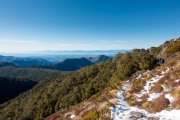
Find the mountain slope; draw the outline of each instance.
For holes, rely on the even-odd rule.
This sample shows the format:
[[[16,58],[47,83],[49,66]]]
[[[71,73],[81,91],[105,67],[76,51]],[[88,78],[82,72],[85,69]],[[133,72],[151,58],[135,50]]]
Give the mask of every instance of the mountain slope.
[[[16,65],[6,62],[0,62],[0,68],[3,67],[10,66],[14,66]]]
[[[59,76],[61,76],[66,73],[64,72],[58,71],[45,69],[29,68],[23,68],[8,66],[4,67],[1,67],[0,70],[0,81],[1,79],[0,86],[1,84],[0,91],[0,98],[2,99],[0,103],[1,104],[15,97],[23,92],[28,90],[35,86],[37,83],[47,79],[53,79]],[[9,65],[9,64],[10,63],[6,64]],[[2,92],[4,93],[1,93]]]
[[[115,87],[108,87],[98,93],[94,95],[90,98],[80,103],[64,109],[61,109],[57,112],[46,118],[48,120],[60,120],[70,119],[77,120],[91,120],[100,119],[105,120],[103,119],[110,120],[112,116],[114,119],[118,120],[139,119],[143,118],[135,118],[139,115],[146,118],[143,119],[150,119],[159,120],[158,116],[159,117],[164,120],[169,119],[178,120],[178,111],[173,109],[179,109],[180,103],[179,104],[180,97],[178,93],[180,84],[180,56],[180,52],[176,51],[171,55],[166,57],[166,62],[160,66],[158,66],[150,71],[148,70],[139,71],[134,74],[125,81],[122,81],[121,84],[111,84]],[[149,88],[144,85],[146,85],[145,81],[149,82],[151,79],[155,80],[153,76],[158,78],[159,75],[165,77],[159,77],[162,79],[155,83],[151,90],[150,88],[151,97],[154,95],[157,97],[157,92],[160,92],[159,95],[165,95],[166,98],[171,101],[174,101],[169,105],[164,108],[161,107],[163,102],[158,101],[161,97],[154,101],[155,102],[150,102],[147,100],[148,96],[142,96],[142,98],[138,98],[138,91],[140,91],[144,88]],[[159,109],[168,110],[172,109],[171,111],[160,112],[152,115],[149,110],[155,109]],[[162,51],[157,47],[152,49],[154,50],[158,50],[161,55]],[[163,92],[162,86],[168,86],[164,90],[166,92]],[[126,85],[127,83],[131,86],[122,87],[123,84]],[[168,50],[168,46],[167,48],[161,47],[164,51]],[[173,88],[169,92],[167,88],[168,88]],[[176,46],[179,44],[172,43]],[[111,107],[111,112],[108,111]],[[120,90],[121,86],[123,90]],[[146,116],[142,115],[146,113]],[[115,96],[117,92],[117,97]],[[151,94],[155,92],[156,94]],[[146,109],[146,111],[141,109]],[[128,118],[131,116],[133,118]],[[151,47],[150,51],[152,51]],[[124,91],[126,91],[124,95]],[[132,108],[129,106],[133,106]],[[119,104],[116,106],[114,105]],[[140,113],[136,112],[139,111]],[[125,94],[125,99],[124,97]]]
[[[150,71],[146,71],[138,73],[137,72],[137,76],[130,80],[131,81],[129,87],[127,87],[124,91],[120,90],[120,94],[118,94],[118,100],[122,102],[117,103],[117,105],[111,108],[111,115],[114,119],[119,120],[123,119],[124,120],[133,118],[140,119],[170,120],[169,119],[175,120],[179,120],[180,118],[178,114],[180,111],[180,93],[179,95],[180,89],[180,51],[169,58],[165,63],[158,67]],[[124,104],[121,103],[124,102]]]
[[[53,68],[60,70],[67,71],[73,71],[89,65],[90,65],[94,64],[87,59],[85,58],[77,58],[79,59],[75,58],[73,59],[67,59],[54,65],[53,64]]]
[[[53,79],[51,78],[56,78],[57,76],[62,74],[66,72],[63,72],[55,70],[42,69],[38,68],[23,68],[8,66],[4,67],[1,67],[0,70],[0,76],[3,77],[8,77],[12,78],[21,79],[23,78],[28,79],[34,81],[39,81],[50,78]]]
[[[0,114],[0,119],[5,119],[10,116],[12,119],[42,119],[48,116],[58,110],[78,103],[88,98],[102,90],[111,84],[121,82],[124,78],[128,77],[132,74],[139,70],[152,68],[155,65],[156,61],[153,56],[149,54],[149,51],[145,50],[140,51],[136,50],[135,51],[124,53],[126,54],[119,54],[113,59],[108,60],[82,69],[68,74],[60,78],[59,77],[53,80],[47,80],[43,81],[37,85],[29,91],[9,102],[1,105]],[[19,102],[21,103],[19,106]]]
[[[105,61],[111,58],[109,57],[104,55],[100,55],[96,57],[84,58],[75,58],[65,59],[64,61],[56,63],[52,65],[46,66],[39,66],[39,68],[54,69],[64,71],[74,71],[90,65],[101,62]]]
[[[104,55],[100,55],[96,57],[92,57],[88,58],[92,63],[97,63],[108,60],[109,59],[111,58],[109,57]]]

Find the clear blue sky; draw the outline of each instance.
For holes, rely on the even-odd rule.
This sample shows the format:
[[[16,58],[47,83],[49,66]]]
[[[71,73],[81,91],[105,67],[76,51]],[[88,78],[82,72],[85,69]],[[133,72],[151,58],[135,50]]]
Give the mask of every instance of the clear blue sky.
[[[54,50],[78,50],[82,49],[86,50],[107,49],[122,49],[143,48],[147,48],[153,46],[157,46],[170,39],[175,38],[180,36],[180,0],[0,0],[0,52],[14,52],[31,51]]]

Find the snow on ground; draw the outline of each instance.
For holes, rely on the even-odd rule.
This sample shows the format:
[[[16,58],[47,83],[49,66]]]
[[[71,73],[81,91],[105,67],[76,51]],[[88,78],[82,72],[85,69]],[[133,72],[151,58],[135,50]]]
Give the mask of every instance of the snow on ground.
[[[180,79],[178,79],[174,81],[178,83],[179,81],[180,83]]]
[[[166,98],[170,101],[171,104],[174,100],[174,99],[170,94],[166,94],[165,97]]]
[[[138,79],[142,77],[142,74],[139,74],[139,76],[135,78]]]
[[[153,101],[161,95],[162,94],[156,93],[151,93],[153,94],[149,94],[149,98],[146,99],[149,101]]]
[[[130,107],[126,101],[125,102],[124,97],[123,95],[125,90],[128,88],[129,84],[128,83],[123,86],[123,90],[122,88],[118,93],[118,102],[116,106],[110,108],[111,112],[111,118],[114,120],[130,120],[129,116],[131,116],[131,112],[133,111],[142,113],[146,116],[138,120],[147,120],[148,117],[157,117],[161,119],[159,120],[180,120],[180,115],[179,117],[180,110],[172,110],[170,111],[164,110],[155,114],[152,114],[147,111],[144,109],[140,109],[136,107]],[[168,97],[170,96],[168,95],[167,95]]]
[[[73,114],[69,117],[72,119],[76,116]]]
[[[139,112],[144,114],[144,117],[143,117],[137,120],[146,120],[151,117],[157,117],[161,120],[180,120],[180,114],[179,116],[180,110],[172,110],[170,111],[164,110],[160,112],[154,114],[150,113],[144,109],[140,109],[136,107],[130,107],[126,101],[123,95],[126,90],[127,90],[130,85],[129,83],[126,83],[122,88],[117,94],[118,102],[115,106],[110,108],[111,114],[111,118],[114,120],[130,120],[131,112]],[[167,73],[170,70],[168,69],[165,71],[163,71],[161,76],[157,76],[149,80],[144,87],[144,90],[141,91],[140,94],[134,94],[138,97],[143,96],[141,95],[148,94],[149,94],[149,97],[149,101],[151,101],[158,97],[161,94],[157,93],[154,93],[150,94],[149,93],[149,91],[154,83],[159,81],[163,76],[163,74]],[[174,100],[169,93],[164,96],[171,101],[169,102],[172,102]]]
[[[150,93],[150,91],[154,83],[158,82],[163,76],[164,78],[164,74],[168,72],[170,70],[168,67],[166,70],[161,72],[161,75],[157,75],[146,82],[145,86],[144,86],[143,90],[141,90],[140,94],[134,94],[135,96],[140,97],[147,94],[148,96],[149,94],[149,98],[148,99],[147,97],[148,101],[153,101],[161,95],[162,94],[156,93]],[[163,88],[164,89],[165,89],[164,85]]]

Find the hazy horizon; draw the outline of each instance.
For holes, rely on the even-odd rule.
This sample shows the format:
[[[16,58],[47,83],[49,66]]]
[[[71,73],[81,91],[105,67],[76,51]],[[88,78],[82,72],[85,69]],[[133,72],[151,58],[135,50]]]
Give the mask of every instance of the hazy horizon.
[[[179,24],[180,18],[179,13],[180,9],[179,5],[180,1],[160,0],[140,0],[136,1],[132,0],[121,0],[119,1],[115,0],[111,1],[107,0],[100,1],[94,0],[59,0],[61,1],[56,0],[52,1],[48,0],[33,0],[29,1],[21,0],[1,0],[0,5],[0,53],[18,53],[30,51],[45,51],[49,50],[53,51],[68,50],[99,50],[122,49],[130,50],[136,48],[147,48],[159,45],[170,39],[179,37],[179,33],[180,29]]]

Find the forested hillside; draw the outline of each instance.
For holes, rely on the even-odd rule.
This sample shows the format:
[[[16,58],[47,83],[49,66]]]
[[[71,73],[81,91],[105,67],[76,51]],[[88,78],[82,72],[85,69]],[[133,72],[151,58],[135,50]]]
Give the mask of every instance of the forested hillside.
[[[48,79],[54,80],[53,79],[63,75],[67,73],[65,72],[64,72],[53,70],[44,69],[32,68],[22,68],[10,66],[5,66],[7,67],[0,67],[0,86],[0,99],[1,97],[0,104],[1,104],[17,96],[23,92],[28,90],[35,86],[38,82]],[[8,65],[10,64],[5,64]]]
[[[5,66],[7,67],[1,67],[0,70],[0,76],[3,77],[8,77],[12,78],[21,79],[23,78],[28,79],[34,81],[39,81],[50,78],[53,79],[51,78],[56,78],[57,76],[66,73],[62,71],[52,70],[45,69],[35,68],[22,68],[10,66]]]
[[[116,84],[121,81],[128,77],[132,74],[139,70],[147,69],[151,69],[156,63],[156,59],[150,54],[148,50],[133,50],[132,52],[128,52],[124,54],[119,54],[113,59],[94,65],[84,68],[78,71],[73,72],[68,74],[63,77],[57,78],[53,80],[46,80],[39,84],[29,91],[11,101],[1,105],[1,109],[0,113],[1,119],[5,119],[9,118],[16,119],[42,119],[59,110],[59,109],[67,107],[71,105],[76,104],[88,98],[102,90],[108,86],[111,86],[112,84]]]
[[[180,53],[179,47],[180,41],[179,39],[174,39],[169,41],[159,47],[153,47],[149,50],[151,54],[152,52],[154,57],[157,57],[158,61],[154,68],[149,70],[144,70],[138,71],[130,77],[125,80],[121,81],[121,83],[116,82],[112,83],[110,87],[107,87],[96,94],[78,104],[70,106],[70,107],[62,109],[46,118],[46,120],[90,120],[111,120],[112,118],[116,120],[125,120],[138,119],[157,120],[161,119],[166,120],[166,119],[179,120],[178,114],[178,110],[180,105],[179,101],[180,97],[178,93],[179,93],[180,78],[180,69],[179,65]],[[173,48],[178,48],[170,55],[168,55],[163,59],[159,57],[160,54],[165,55],[169,49],[171,44]],[[166,43],[168,47],[164,47]],[[162,49],[164,53],[162,54]]]
[[[16,66],[12,64],[7,62],[0,62],[0,69],[1,67],[12,66]]]

